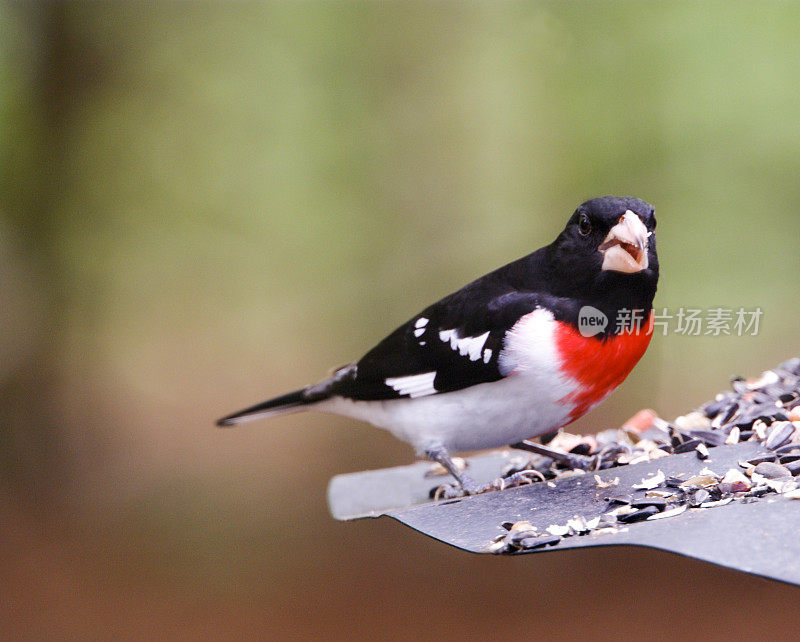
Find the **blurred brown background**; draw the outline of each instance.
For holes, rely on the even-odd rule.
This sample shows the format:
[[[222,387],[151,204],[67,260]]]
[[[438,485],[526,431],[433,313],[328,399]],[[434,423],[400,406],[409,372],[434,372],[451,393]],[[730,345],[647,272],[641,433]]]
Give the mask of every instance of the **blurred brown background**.
[[[755,374],[798,352],[800,203],[800,5],[786,3],[329,3],[287,4],[3,4],[0,8],[0,476],[0,633],[28,638],[268,637],[473,639],[530,636],[742,638],[759,635],[766,625],[774,636],[798,626],[797,589],[650,550],[589,550],[506,559],[471,556],[424,538],[387,520],[337,524],[327,513],[325,487],[333,474],[409,463],[411,449],[372,427],[322,415],[296,415],[227,432],[212,427],[217,416],[314,380],[335,365],[351,360],[423,306],[487,271],[551,241],[580,200],[607,193],[639,195],[657,206],[662,277],[657,307],[762,307],[761,330],[756,337],[657,337],[637,370],[613,398],[575,427],[585,432],[615,426],[644,405],[672,418],[726,388],[729,374]]]

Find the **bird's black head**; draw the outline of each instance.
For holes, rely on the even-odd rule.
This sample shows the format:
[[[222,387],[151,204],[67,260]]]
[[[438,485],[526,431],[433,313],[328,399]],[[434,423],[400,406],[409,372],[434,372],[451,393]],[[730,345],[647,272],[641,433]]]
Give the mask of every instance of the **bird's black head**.
[[[656,221],[653,206],[637,198],[605,196],[587,201],[579,206],[556,241],[547,248],[548,271],[555,290],[553,294],[580,298],[584,302],[607,312],[613,312],[622,308],[650,310],[655,293],[659,272],[655,235]]]

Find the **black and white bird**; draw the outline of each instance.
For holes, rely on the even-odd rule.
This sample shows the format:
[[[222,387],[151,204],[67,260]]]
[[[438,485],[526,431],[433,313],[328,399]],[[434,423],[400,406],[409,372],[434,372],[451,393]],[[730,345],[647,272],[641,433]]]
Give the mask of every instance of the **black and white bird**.
[[[652,304],[658,281],[654,208],[640,199],[606,196],[580,204],[555,242],[481,277],[425,309],[392,332],[356,362],[340,368],[325,380],[226,416],[217,423],[222,426],[304,410],[314,410],[348,416],[384,428],[426,456],[444,465],[468,494],[485,490],[455,466],[450,456],[457,452],[504,446],[556,430],[583,415],[612,392],[622,382],[647,349],[652,333]]]

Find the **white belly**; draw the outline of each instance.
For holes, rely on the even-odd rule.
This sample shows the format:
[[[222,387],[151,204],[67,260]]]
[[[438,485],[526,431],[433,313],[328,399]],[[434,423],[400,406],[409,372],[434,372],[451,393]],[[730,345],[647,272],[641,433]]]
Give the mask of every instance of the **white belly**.
[[[556,429],[567,423],[573,405],[558,403],[570,390],[535,372],[518,372],[500,381],[476,385],[463,390],[413,399],[401,399],[385,401],[355,401],[339,398],[320,403],[318,409],[357,418],[388,430],[397,437],[413,445],[420,454],[432,446],[442,446],[451,452],[482,449],[503,446]]]

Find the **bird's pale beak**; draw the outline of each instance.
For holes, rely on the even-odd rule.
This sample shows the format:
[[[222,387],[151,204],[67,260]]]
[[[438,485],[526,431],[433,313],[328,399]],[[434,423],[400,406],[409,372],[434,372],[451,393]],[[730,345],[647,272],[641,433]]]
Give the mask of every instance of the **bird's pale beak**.
[[[638,272],[648,268],[648,241],[650,234],[639,216],[631,210],[627,210],[614,227],[613,226],[598,249],[603,255],[602,269],[630,273]]]

